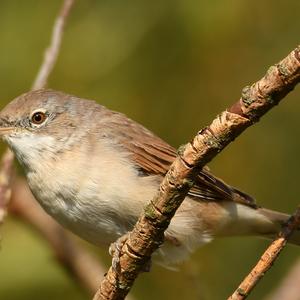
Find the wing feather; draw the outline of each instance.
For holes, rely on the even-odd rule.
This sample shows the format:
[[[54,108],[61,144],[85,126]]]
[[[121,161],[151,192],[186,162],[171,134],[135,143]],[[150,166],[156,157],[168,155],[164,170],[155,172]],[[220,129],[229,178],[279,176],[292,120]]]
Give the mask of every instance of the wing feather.
[[[140,171],[145,174],[154,175],[165,175],[177,155],[176,150],[171,146],[141,125],[128,118],[124,115],[116,112],[111,112],[109,118],[108,126],[114,137],[118,137],[118,143],[129,152],[132,158],[139,167]],[[204,167],[199,173],[196,182],[188,194],[196,199],[198,198],[210,201],[226,200],[233,201],[245,204],[245,205],[255,207],[255,200],[246,194],[225,183],[224,181],[211,174],[208,167]]]

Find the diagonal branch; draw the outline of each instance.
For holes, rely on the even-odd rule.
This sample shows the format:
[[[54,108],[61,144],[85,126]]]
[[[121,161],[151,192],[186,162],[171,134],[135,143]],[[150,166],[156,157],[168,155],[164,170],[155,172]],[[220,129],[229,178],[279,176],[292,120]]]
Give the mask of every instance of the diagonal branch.
[[[124,299],[131,288],[137,276],[154,251],[163,243],[164,233],[177,209],[184,199],[193,183],[198,171],[210,161],[231,142],[247,128],[256,122],[269,110],[278,103],[287,93],[291,91],[300,80],[300,45],[283,60],[270,68],[264,77],[251,86],[244,88],[241,99],[227,110],[223,112],[207,127],[199,132],[192,141],[185,146],[180,152],[161,184],[159,190],[154,198],[147,206],[133,229],[129,234],[127,240],[121,249],[120,266],[117,271],[111,267],[102,282],[93,300],[106,299]]]
[[[14,155],[8,148],[2,156],[0,168],[0,225],[7,213],[7,209],[12,193],[12,200],[9,207],[10,211],[28,223],[34,226],[48,241],[57,259],[66,270],[87,290],[91,293],[95,292],[98,285],[98,281],[104,272],[103,268],[97,260],[97,259],[73,241],[66,233],[63,228],[47,215],[43,211],[33,199],[31,194],[23,179],[14,183],[14,187],[13,192],[11,187],[12,181]],[[57,60],[62,40],[65,25],[69,14],[74,3],[74,0],[64,0],[62,7],[56,19],[53,29],[51,41],[49,46],[45,52],[45,56],[35,80],[32,86],[32,90],[39,89],[45,87],[49,76],[54,67]]]
[[[53,69],[56,63],[58,56],[63,36],[65,25],[69,14],[72,7],[74,3],[74,0],[65,0],[62,7],[60,12],[55,22],[52,33],[51,41],[49,46],[46,50],[44,55],[44,59],[39,71],[34,82],[32,86],[32,90],[43,88],[46,86],[49,76]]]
[[[73,277],[77,279],[89,292],[94,293],[97,287],[97,281],[104,272],[100,265],[95,258],[82,249],[70,239],[59,225],[39,209],[37,207],[33,201],[31,208],[28,193],[24,185],[20,183],[14,186],[16,190],[13,191],[13,200],[10,206],[11,211],[34,226],[44,235],[49,242],[58,260],[70,273]],[[31,89],[43,88],[46,84],[49,76],[56,62],[59,52],[65,26],[67,18],[74,3],[74,0],[64,0],[62,7],[54,24],[52,38],[37,76]],[[13,170],[13,165],[14,155],[8,148],[2,156],[0,175],[0,223],[3,221],[11,195],[11,185]],[[20,198],[21,194],[24,198]]]
[[[13,172],[13,166],[14,156],[12,152],[8,148],[2,157],[0,172],[0,224],[2,223],[7,213],[7,206],[10,200],[11,194],[11,183]]]
[[[300,226],[300,207],[298,207],[295,213],[290,217],[288,221],[283,227],[277,238],[273,241],[266,251],[263,254],[258,262],[248,275],[245,278],[239,286],[234,292],[227,300],[242,300],[247,298],[247,297],[264,275],[268,271],[283,249],[292,233]]]
[[[51,42],[47,50],[46,51],[45,56],[35,80],[32,89],[37,89],[45,87],[49,76],[57,60],[59,52],[64,29],[67,18],[74,3],[74,0],[64,0],[63,5],[54,24]],[[10,184],[13,171],[13,166],[14,156],[12,152],[7,148],[2,158],[2,162],[0,176],[0,223],[2,223],[5,216],[11,192]]]

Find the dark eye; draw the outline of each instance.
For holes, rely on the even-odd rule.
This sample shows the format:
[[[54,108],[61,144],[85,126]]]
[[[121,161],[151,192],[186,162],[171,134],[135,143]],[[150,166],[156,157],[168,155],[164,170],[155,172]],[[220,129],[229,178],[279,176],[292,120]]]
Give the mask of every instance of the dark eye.
[[[32,123],[37,124],[38,124],[38,125],[43,123],[46,119],[47,117],[45,113],[43,112],[36,112],[32,115],[31,119]]]

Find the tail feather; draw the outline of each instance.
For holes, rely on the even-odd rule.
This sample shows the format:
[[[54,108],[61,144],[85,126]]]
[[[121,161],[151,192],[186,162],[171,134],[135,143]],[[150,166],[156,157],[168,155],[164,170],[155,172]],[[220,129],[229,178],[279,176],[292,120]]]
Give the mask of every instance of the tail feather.
[[[287,214],[263,208],[258,208],[258,211],[270,221],[274,224],[274,229],[275,229],[273,233],[272,232],[263,234],[266,237],[270,238],[274,238],[279,231],[290,216]],[[296,230],[295,230],[290,238],[289,237],[288,243],[296,245],[300,245],[300,228]]]
[[[280,227],[287,221],[290,216],[287,214],[264,208],[257,208],[258,212],[260,213],[276,225],[277,225]]]

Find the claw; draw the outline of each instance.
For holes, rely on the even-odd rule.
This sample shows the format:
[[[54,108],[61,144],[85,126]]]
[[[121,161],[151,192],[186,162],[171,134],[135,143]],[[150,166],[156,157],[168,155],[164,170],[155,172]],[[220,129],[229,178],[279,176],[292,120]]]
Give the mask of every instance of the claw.
[[[109,253],[112,257],[112,267],[115,272],[120,272],[121,270],[120,262],[121,250],[123,246],[128,238],[128,233],[126,233],[126,234],[117,239],[116,241],[110,244],[109,249]]]
[[[116,242],[111,243],[109,247],[109,253],[112,257],[112,267],[114,271],[118,273],[121,271],[120,260],[122,247],[123,247],[128,238],[129,233],[126,233],[115,241]],[[152,261],[150,257],[149,259],[142,268],[141,272],[150,272],[152,265]]]

